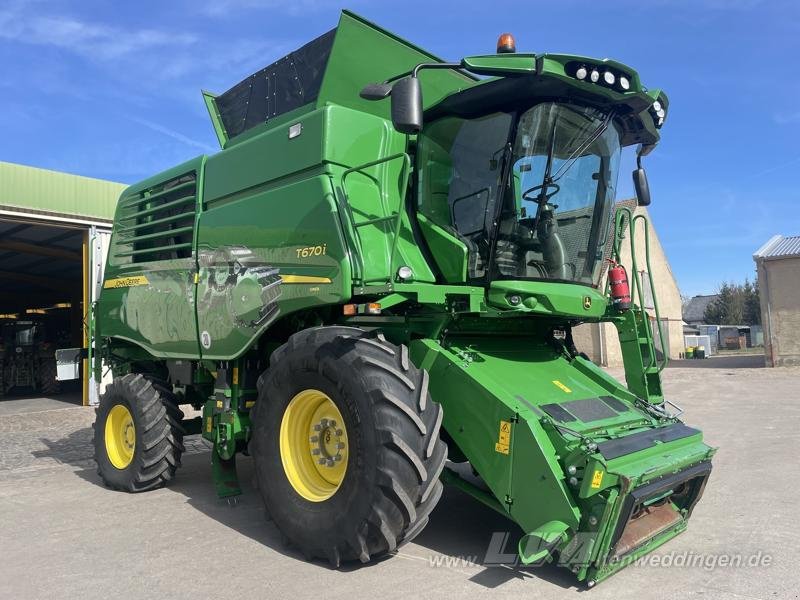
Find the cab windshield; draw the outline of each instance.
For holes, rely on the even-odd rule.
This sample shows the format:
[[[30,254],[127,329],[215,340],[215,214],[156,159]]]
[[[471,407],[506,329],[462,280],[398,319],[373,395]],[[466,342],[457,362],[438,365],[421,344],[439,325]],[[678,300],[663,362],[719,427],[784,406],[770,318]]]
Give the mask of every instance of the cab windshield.
[[[444,117],[427,127],[420,141],[421,176],[420,212],[463,242],[468,248],[468,278],[472,283],[488,279],[521,279],[554,280],[596,285],[601,272],[620,158],[619,134],[613,122],[613,115],[591,108],[559,103],[541,103],[518,113],[502,112],[471,119]]]

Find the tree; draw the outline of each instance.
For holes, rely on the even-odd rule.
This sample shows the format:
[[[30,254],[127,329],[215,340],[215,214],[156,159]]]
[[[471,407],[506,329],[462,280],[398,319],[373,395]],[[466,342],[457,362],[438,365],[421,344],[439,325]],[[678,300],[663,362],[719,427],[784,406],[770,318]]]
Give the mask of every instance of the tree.
[[[758,286],[758,282],[751,284],[746,280],[744,284],[750,288],[745,300],[745,323],[749,325],[761,325],[761,315],[760,298]]]
[[[723,282],[718,289],[718,297],[707,306],[704,315],[705,323],[725,325],[758,325],[761,321],[760,303],[757,282],[755,285],[746,279],[743,285],[731,282]]]

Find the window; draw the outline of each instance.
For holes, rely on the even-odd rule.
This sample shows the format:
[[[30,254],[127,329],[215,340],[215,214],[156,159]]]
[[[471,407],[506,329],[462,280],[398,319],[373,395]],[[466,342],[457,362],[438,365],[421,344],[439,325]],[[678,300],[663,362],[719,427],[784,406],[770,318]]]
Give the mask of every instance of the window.
[[[620,149],[619,133],[613,123],[614,114],[583,106],[546,102],[516,113],[496,113],[476,118],[443,117],[427,126],[420,137],[420,212],[459,239],[467,246],[469,260],[467,271],[469,281],[501,279],[552,280],[597,286],[602,268],[619,163]]]
[[[423,182],[420,200],[420,211],[464,242],[469,250],[468,278],[473,279],[484,277],[488,247],[488,235],[501,181],[503,157],[513,119],[511,114],[497,113],[472,120],[450,117],[436,121],[422,137],[420,155],[423,162]]]

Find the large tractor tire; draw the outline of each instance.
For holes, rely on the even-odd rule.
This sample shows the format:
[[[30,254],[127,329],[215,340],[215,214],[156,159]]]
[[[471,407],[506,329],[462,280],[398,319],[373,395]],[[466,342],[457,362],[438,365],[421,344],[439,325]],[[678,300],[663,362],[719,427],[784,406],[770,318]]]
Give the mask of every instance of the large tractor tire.
[[[443,491],[439,478],[446,459],[446,445],[439,437],[443,408],[428,395],[428,375],[410,363],[407,347],[390,344],[380,335],[370,335],[359,329],[344,327],[317,327],[298,332],[272,354],[270,366],[259,381],[259,396],[254,411],[250,452],[254,460],[258,485],[270,516],[287,540],[307,558],[326,558],[335,569],[344,561],[358,560],[365,562],[395,550],[421,532]]]
[[[161,487],[173,479],[184,449],[182,441],[184,432],[180,424],[183,414],[178,407],[173,393],[160,382],[140,374],[129,374],[113,380],[101,397],[94,425],[94,447],[98,473],[106,485],[113,489],[130,492],[141,492]]]
[[[39,393],[46,395],[56,395],[60,393],[60,382],[56,379],[57,371],[56,361],[48,359],[41,362],[38,369],[37,376],[39,380]]]

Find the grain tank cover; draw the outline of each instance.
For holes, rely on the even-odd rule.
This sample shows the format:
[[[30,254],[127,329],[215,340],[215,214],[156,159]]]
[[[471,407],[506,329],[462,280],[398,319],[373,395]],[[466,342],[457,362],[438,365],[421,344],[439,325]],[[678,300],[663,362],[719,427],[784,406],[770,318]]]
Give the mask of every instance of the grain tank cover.
[[[275,117],[315,101],[318,97],[327,64],[333,45],[336,29],[333,29],[251,75],[216,98],[217,109],[224,128],[229,138],[235,137],[257,125],[262,124]]]
[[[388,119],[390,103],[365,100],[358,95],[366,84],[384,80],[412,70],[419,63],[442,62],[441,59],[359,16],[344,10],[337,27],[246,78],[221,95],[202,92],[221,147],[225,148],[302,114],[330,104],[334,104]],[[420,73],[426,107],[434,104],[453,92],[476,83],[476,79],[465,72],[448,70],[428,70]]]

